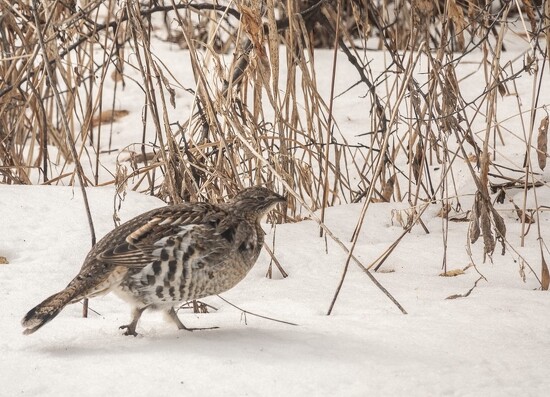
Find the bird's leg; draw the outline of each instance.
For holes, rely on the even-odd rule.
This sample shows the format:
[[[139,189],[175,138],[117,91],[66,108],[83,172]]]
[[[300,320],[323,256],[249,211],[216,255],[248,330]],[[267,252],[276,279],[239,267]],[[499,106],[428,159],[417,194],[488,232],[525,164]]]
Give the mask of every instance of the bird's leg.
[[[173,307],[166,311],[168,318],[172,320],[180,330],[193,331],[198,330],[202,330],[217,329],[218,327],[195,328],[189,328],[184,325],[180,320],[177,315]]]
[[[123,335],[130,336],[128,335],[137,336],[137,334],[135,330],[138,322],[143,312],[147,307],[148,306],[141,308],[137,308],[137,307],[132,310],[132,320],[129,324],[120,326],[119,329],[126,329],[126,330]]]

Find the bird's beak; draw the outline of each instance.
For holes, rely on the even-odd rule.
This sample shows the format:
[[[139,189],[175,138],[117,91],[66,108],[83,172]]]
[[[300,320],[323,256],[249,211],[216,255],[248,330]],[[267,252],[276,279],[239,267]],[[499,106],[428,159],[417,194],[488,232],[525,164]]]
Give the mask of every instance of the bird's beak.
[[[274,193],[275,199],[278,202],[285,202],[287,201],[287,197],[280,195],[276,193]]]

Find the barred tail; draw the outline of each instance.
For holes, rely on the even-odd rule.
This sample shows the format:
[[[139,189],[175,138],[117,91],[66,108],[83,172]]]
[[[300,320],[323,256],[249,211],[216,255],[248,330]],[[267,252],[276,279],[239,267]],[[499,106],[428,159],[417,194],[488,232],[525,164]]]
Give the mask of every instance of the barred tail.
[[[25,330],[22,332],[26,335],[32,334],[54,318],[60,313],[65,306],[73,301],[74,290],[66,289],[51,296],[29,311],[22,320],[21,322]]]

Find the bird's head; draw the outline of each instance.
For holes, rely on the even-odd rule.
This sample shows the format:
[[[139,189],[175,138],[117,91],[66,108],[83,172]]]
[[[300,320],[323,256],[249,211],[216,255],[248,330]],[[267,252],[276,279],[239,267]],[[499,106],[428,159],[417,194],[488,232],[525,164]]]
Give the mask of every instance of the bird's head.
[[[286,198],[266,188],[258,186],[247,188],[237,194],[231,201],[231,203],[234,207],[236,211],[242,214],[246,213],[261,217],[272,209],[278,203],[286,202]]]

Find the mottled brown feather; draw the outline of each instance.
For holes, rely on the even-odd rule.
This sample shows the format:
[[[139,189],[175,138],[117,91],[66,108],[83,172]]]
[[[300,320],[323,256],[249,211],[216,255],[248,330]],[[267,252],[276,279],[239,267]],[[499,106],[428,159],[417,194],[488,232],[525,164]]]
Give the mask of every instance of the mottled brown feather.
[[[88,254],[79,273],[63,291],[53,295],[27,313],[22,322],[26,334],[33,333],[57,315],[67,304],[76,302],[86,297],[93,297],[113,290],[132,304],[134,316],[133,320],[127,327],[127,334],[135,334],[135,327],[143,310],[148,307],[165,309],[179,328],[183,327],[173,311],[173,306],[184,301],[222,292],[232,287],[241,280],[256,261],[263,243],[263,231],[259,223],[261,217],[284,198],[263,187],[252,187],[242,191],[228,203],[216,205],[208,203],[187,203],[159,208],[145,213],[117,227],[98,242]]]

